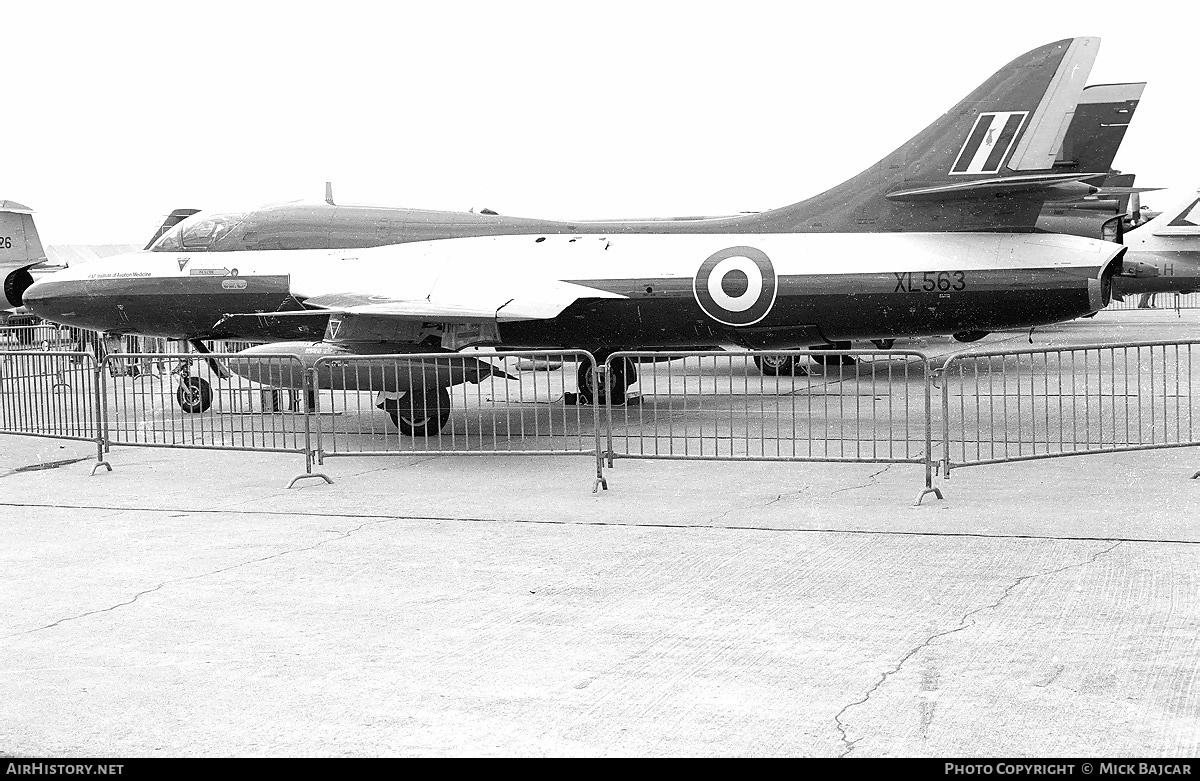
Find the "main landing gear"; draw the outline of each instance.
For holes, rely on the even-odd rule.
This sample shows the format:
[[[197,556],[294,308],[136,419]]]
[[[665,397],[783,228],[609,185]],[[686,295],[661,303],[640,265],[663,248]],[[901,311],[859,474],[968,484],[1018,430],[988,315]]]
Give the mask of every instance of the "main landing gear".
[[[605,398],[610,398],[613,405],[625,405],[627,388],[637,382],[637,369],[635,364],[627,360],[619,360],[610,364],[605,377],[598,384],[598,398],[593,398],[592,381],[594,367],[589,361],[583,360],[578,363],[577,375],[578,397],[581,404],[605,403]],[[602,366],[604,359],[597,355],[597,360]]]
[[[989,332],[978,330],[966,331],[953,334],[952,338],[961,343],[968,343],[977,341],[987,336]]]
[[[406,393],[398,399],[386,398],[375,405],[387,413],[402,434],[412,437],[428,437],[437,434],[448,421],[451,413],[451,401],[447,388],[419,389]]]

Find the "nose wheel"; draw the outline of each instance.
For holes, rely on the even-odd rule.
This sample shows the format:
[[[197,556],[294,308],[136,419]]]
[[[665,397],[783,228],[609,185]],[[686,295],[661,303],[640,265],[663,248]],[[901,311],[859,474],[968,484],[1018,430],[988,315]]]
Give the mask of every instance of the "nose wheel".
[[[205,379],[198,377],[183,377],[177,390],[176,396],[178,404],[183,412],[192,414],[201,413],[209,409],[212,402],[212,392],[210,383]]]

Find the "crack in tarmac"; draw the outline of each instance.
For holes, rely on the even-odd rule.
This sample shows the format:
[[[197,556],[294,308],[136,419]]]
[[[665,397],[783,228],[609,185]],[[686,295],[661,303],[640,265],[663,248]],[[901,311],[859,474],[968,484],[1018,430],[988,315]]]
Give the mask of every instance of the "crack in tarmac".
[[[895,464],[888,464],[883,469],[868,476],[868,482],[861,485],[842,488],[831,492],[830,495],[832,495],[846,491],[864,488],[877,483],[876,478],[889,470]]]
[[[1091,555],[1087,560],[1055,569],[1051,571],[1022,576],[1009,585],[995,602],[972,610],[961,617],[958,624],[955,628],[934,633],[908,651],[892,669],[885,671],[861,699],[844,706],[834,717],[835,724],[845,749],[839,756],[843,758],[849,755],[854,749],[856,744],[866,736],[849,741],[846,729],[847,725],[841,720],[845,713],[852,708],[865,704],[871,697],[892,676],[899,672],[907,661],[938,639],[975,626],[974,622],[966,623],[968,619],[984,611],[996,609],[1003,603],[1016,587],[1029,580],[1054,575],[1072,569],[1086,566],[1095,562],[1099,557],[1108,554],[1124,542],[1118,541],[1107,548]]]
[[[750,531],[805,534],[853,534],[873,536],[904,536],[946,538],[1019,539],[1082,542],[1110,542],[1156,544],[1200,545],[1200,540],[1103,536],[1076,536],[946,531],[908,531],[889,529],[863,529],[826,527],[798,528],[741,524],[716,526],[712,522],[696,523],[643,522],[587,520],[554,520],[542,518],[503,518],[471,516],[448,516],[337,512],[302,510],[244,510],[232,511],[220,508],[140,507],[102,505],[75,505],[8,502],[0,501],[0,507],[128,512],[202,514],[239,514],[249,516],[318,517],[324,519],[373,519],[379,521],[425,521],[471,523],[506,523],[520,525],[537,525],[654,528],[676,530],[709,529],[723,531]],[[789,494],[782,494],[762,507],[778,501]]]
[[[50,629],[67,622],[81,619],[90,616],[112,611],[134,603],[141,597],[155,592],[169,585],[204,578],[254,564],[260,563],[284,556],[311,550],[329,543],[346,539],[356,532],[367,526],[385,522],[390,519],[382,519],[377,521],[367,521],[354,528],[344,532],[337,530],[322,530],[322,533],[339,534],[337,538],[324,540],[311,545],[283,551],[267,556],[224,567],[208,572],[163,581],[153,588],[138,592],[130,599],[105,608],[89,611],[73,616],[63,618],[41,627],[14,633],[0,637],[2,641]]]
[[[743,507],[733,507],[709,519],[708,524],[716,524],[731,513],[738,510],[744,510],[761,509],[772,505],[782,500],[786,496],[797,496],[807,490],[809,486],[805,486],[797,490],[779,494],[774,498],[762,504]],[[731,527],[719,526],[718,528],[743,528],[741,527]]]

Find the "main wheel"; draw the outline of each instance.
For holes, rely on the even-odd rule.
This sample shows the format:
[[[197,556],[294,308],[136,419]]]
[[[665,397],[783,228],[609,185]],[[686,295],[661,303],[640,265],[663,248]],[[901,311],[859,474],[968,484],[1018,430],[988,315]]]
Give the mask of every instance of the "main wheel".
[[[439,388],[434,395],[418,390],[407,393],[398,400],[388,399],[383,402],[383,408],[389,415],[401,433],[411,437],[427,437],[437,434],[449,419],[451,411],[451,402],[447,389]]]
[[[209,409],[212,401],[212,390],[208,381],[199,377],[182,378],[176,394],[179,407],[186,413],[200,413]]]
[[[785,376],[789,375],[802,376],[807,374],[806,369],[800,365],[795,356],[767,355],[763,356],[755,355],[753,359],[756,366],[763,375],[770,376]]]
[[[585,404],[604,403],[606,397],[611,397],[611,404],[620,405],[625,403],[626,389],[637,381],[637,371],[635,366],[626,360],[619,360],[610,364],[610,370],[606,376],[606,382],[598,386],[599,398],[593,400],[592,385],[593,365],[587,361],[580,361],[577,370],[577,382],[580,401]]]
[[[975,330],[977,331],[967,331],[953,334],[953,339],[959,342],[966,343],[977,341],[987,336],[989,332]]]
[[[878,350],[889,350],[893,348],[895,342],[895,338],[888,338],[886,339],[875,339],[871,340]]]

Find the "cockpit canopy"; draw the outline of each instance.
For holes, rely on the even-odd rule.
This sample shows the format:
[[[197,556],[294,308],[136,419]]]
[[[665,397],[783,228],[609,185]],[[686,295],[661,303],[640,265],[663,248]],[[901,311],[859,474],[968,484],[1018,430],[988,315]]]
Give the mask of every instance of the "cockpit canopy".
[[[201,212],[186,219],[165,233],[150,247],[150,251],[207,251],[245,219],[249,213],[208,214]]]

